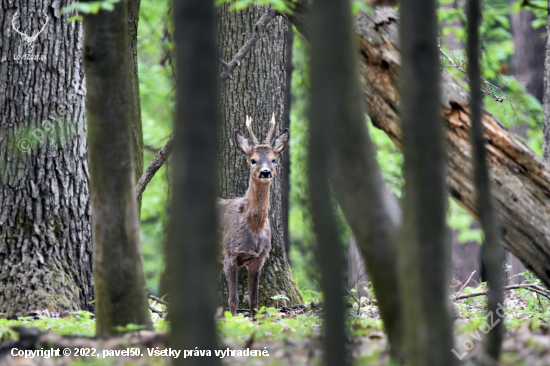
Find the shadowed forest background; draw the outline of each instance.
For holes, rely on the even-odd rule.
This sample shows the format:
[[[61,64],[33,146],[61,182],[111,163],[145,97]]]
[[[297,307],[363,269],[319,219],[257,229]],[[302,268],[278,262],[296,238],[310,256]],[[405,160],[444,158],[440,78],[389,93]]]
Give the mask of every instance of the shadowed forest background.
[[[501,87],[514,102],[512,106],[507,102],[500,103],[485,97],[485,107],[507,126],[524,137],[529,147],[542,155],[542,136],[541,132],[543,78],[532,70],[534,66],[541,73],[544,65],[545,16],[539,14],[538,19],[530,9],[524,9],[505,1],[485,1],[482,28],[484,47],[482,62],[484,77]],[[301,290],[319,291],[319,274],[315,262],[315,240],[308,206],[307,171],[307,144],[308,122],[306,114],[309,79],[307,43],[299,32],[293,31],[292,78],[290,124],[290,173],[289,214],[290,258],[293,277]],[[146,166],[170,137],[172,130],[172,113],[174,106],[174,93],[171,54],[169,3],[157,0],[153,3],[145,2],[141,4],[138,34],[138,59],[144,140],[144,160]],[[170,183],[166,165],[163,165],[151,181],[143,194],[141,220],[141,238],[143,245],[144,267],[148,289],[157,294],[164,265],[162,246],[167,217],[167,206]],[[449,199],[448,224],[453,230],[453,249],[460,256],[453,269],[463,282],[472,271],[480,268],[478,249],[482,235],[477,223],[453,201]],[[441,2],[438,12],[443,47],[461,59],[465,59],[464,44],[466,35],[464,29],[465,15],[457,2]],[[403,183],[401,154],[384,132],[369,124],[369,132],[377,147],[377,158],[385,179],[394,194],[400,197]],[[347,244],[352,234],[343,217],[339,214],[339,231],[343,242]],[[510,277],[524,270],[513,257],[509,257],[508,263],[519,268]],[[513,52],[517,47],[527,47],[531,53]],[[473,279],[479,278],[479,271]],[[512,31],[515,23],[517,31]]]

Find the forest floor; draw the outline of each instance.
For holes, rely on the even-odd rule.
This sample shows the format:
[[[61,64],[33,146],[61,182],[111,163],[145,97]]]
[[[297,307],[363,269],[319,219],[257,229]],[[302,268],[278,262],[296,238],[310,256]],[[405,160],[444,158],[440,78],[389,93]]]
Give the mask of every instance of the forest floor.
[[[164,335],[169,326],[161,314],[152,313],[156,332],[140,330],[132,325],[125,327],[125,336],[103,340],[94,339],[95,324],[92,313],[76,312],[69,317],[55,319],[43,316],[22,318],[15,320],[0,319],[0,366],[63,365],[71,366],[90,365],[98,366],[133,365],[170,365],[170,360],[178,350],[171,349],[164,345]],[[242,314],[234,317],[227,312],[219,320],[220,349],[217,356],[211,349],[212,356],[221,358],[223,365],[318,365],[322,354],[322,308],[309,306],[305,309],[283,312],[270,308],[264,309],[254,322]],[[473,365],[480,353],[484,334],[491,330],[491,325],[503,319],[506,329],[500,365],[550,365],[550,301],[534,292],[523,289],[507,291],[503,308],[492,316],[485,315],[485,298],[481,296],[455,301],[456,317],[454,324],[455,346],[454,352],[464,365]],[[390,365],[387,338],[374,301],[367,298],[361,298],[361,307],[358,312],[357,302],[350,298],[348,325],[350,336],[350,347],[354,365]],[[60,349],[60,357],[25,356],[13,357],[13,351]],[[198,357],[200,350],[179,353],[178,357]],[[466,288],[462,294],[483,290],[483,285],[478,288]],[[155,308],[164,312],[164,306],[153,302]],[[66,357],[61,353],[69,351],[71,355]],[[150,351],[159,355],[149,356]]]

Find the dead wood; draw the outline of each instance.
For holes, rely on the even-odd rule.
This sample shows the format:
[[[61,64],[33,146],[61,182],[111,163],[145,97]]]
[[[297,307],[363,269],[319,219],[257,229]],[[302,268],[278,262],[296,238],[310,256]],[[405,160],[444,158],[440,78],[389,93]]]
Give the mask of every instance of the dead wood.
[[[489,112],[483,111],[482,118],[495,205],[499,215],[501,244],[516,256],[548,286],[550,285],[550,200],[550,167]],[[373,124],[387,133],[399,149],[402,141],[400,121],[398,113],[400,104],[398,85],[401,56],[399,50],[398,28],[399,22],[398,14],[392,8],[378,8],[375,14],[360,13],[356,18],[355,31],[360,47],[364,94],[369,105]],[[472,147],[469,139],[471,126],[467,92],[447,72],[443,70],[441,90],[444,128],[447,143],[448,169],[447,183],[451,197],[477,220],[478,216],[474,187],[472,161]]]

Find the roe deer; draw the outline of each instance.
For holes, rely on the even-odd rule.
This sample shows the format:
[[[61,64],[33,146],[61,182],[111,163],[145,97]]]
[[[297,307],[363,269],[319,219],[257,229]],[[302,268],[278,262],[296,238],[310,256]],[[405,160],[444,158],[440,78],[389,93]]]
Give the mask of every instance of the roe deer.
[[[235,316],[238,303],[237,275],[239,266],[248,266],[248,279],[249,301],[252,319],[258,304],[258,288],[260,275],[265,259],[271,250],[271,230],[268,216],[269,206],[270,183],[274,175],[277,162],[277,157],[284,149],[289,140],[289,132],[287,128],[271,142],[271,138],[275,125],[275,115],[273,114],[270,130],[263,144],[259,143],[252,130],[252,119],[247,116],[246,125],[250,135],[251,141],[242,133],[236,129],[234,136],[236,147],[245,155],[250,168],[249,186],[245,196],[233,199],[220,199],[219,203],[223,250],[223,267],[228,284],[230,312]]]

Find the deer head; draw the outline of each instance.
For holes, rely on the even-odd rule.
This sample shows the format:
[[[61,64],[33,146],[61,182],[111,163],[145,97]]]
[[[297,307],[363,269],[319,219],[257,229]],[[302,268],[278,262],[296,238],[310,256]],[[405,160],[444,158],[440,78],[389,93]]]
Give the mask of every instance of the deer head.
[[[16,32],[22,36],[27,54],[31,55],[34,49],[35,43],[35,42],[38,37],[44,30],[49,20],[48,16],[46,14],[46,21],[44,25],[40,31],[31,36],[26,35],[26,34],[21,32],[16,28],[15,23],[16,19],[18,19],[20,15],[18,10],[14,15],[12,21],[12,27],[15,31]]]
[[[259,143],[252,130],[252,119],[246,116],[246,125],[250,135],[251,141],[241,132],[238,130],[235,131],[234,139],[237,147],[246,157],[251,169],[251,178],[256,182],[266,183],[271,181],[275,173],[275,169],[278,155],[284,150],[289,140],[289,133],[288,129],[283,130],[271,143],[271,139],[275,126],[275,116],[273,113],[270,130],[263,144]]]

